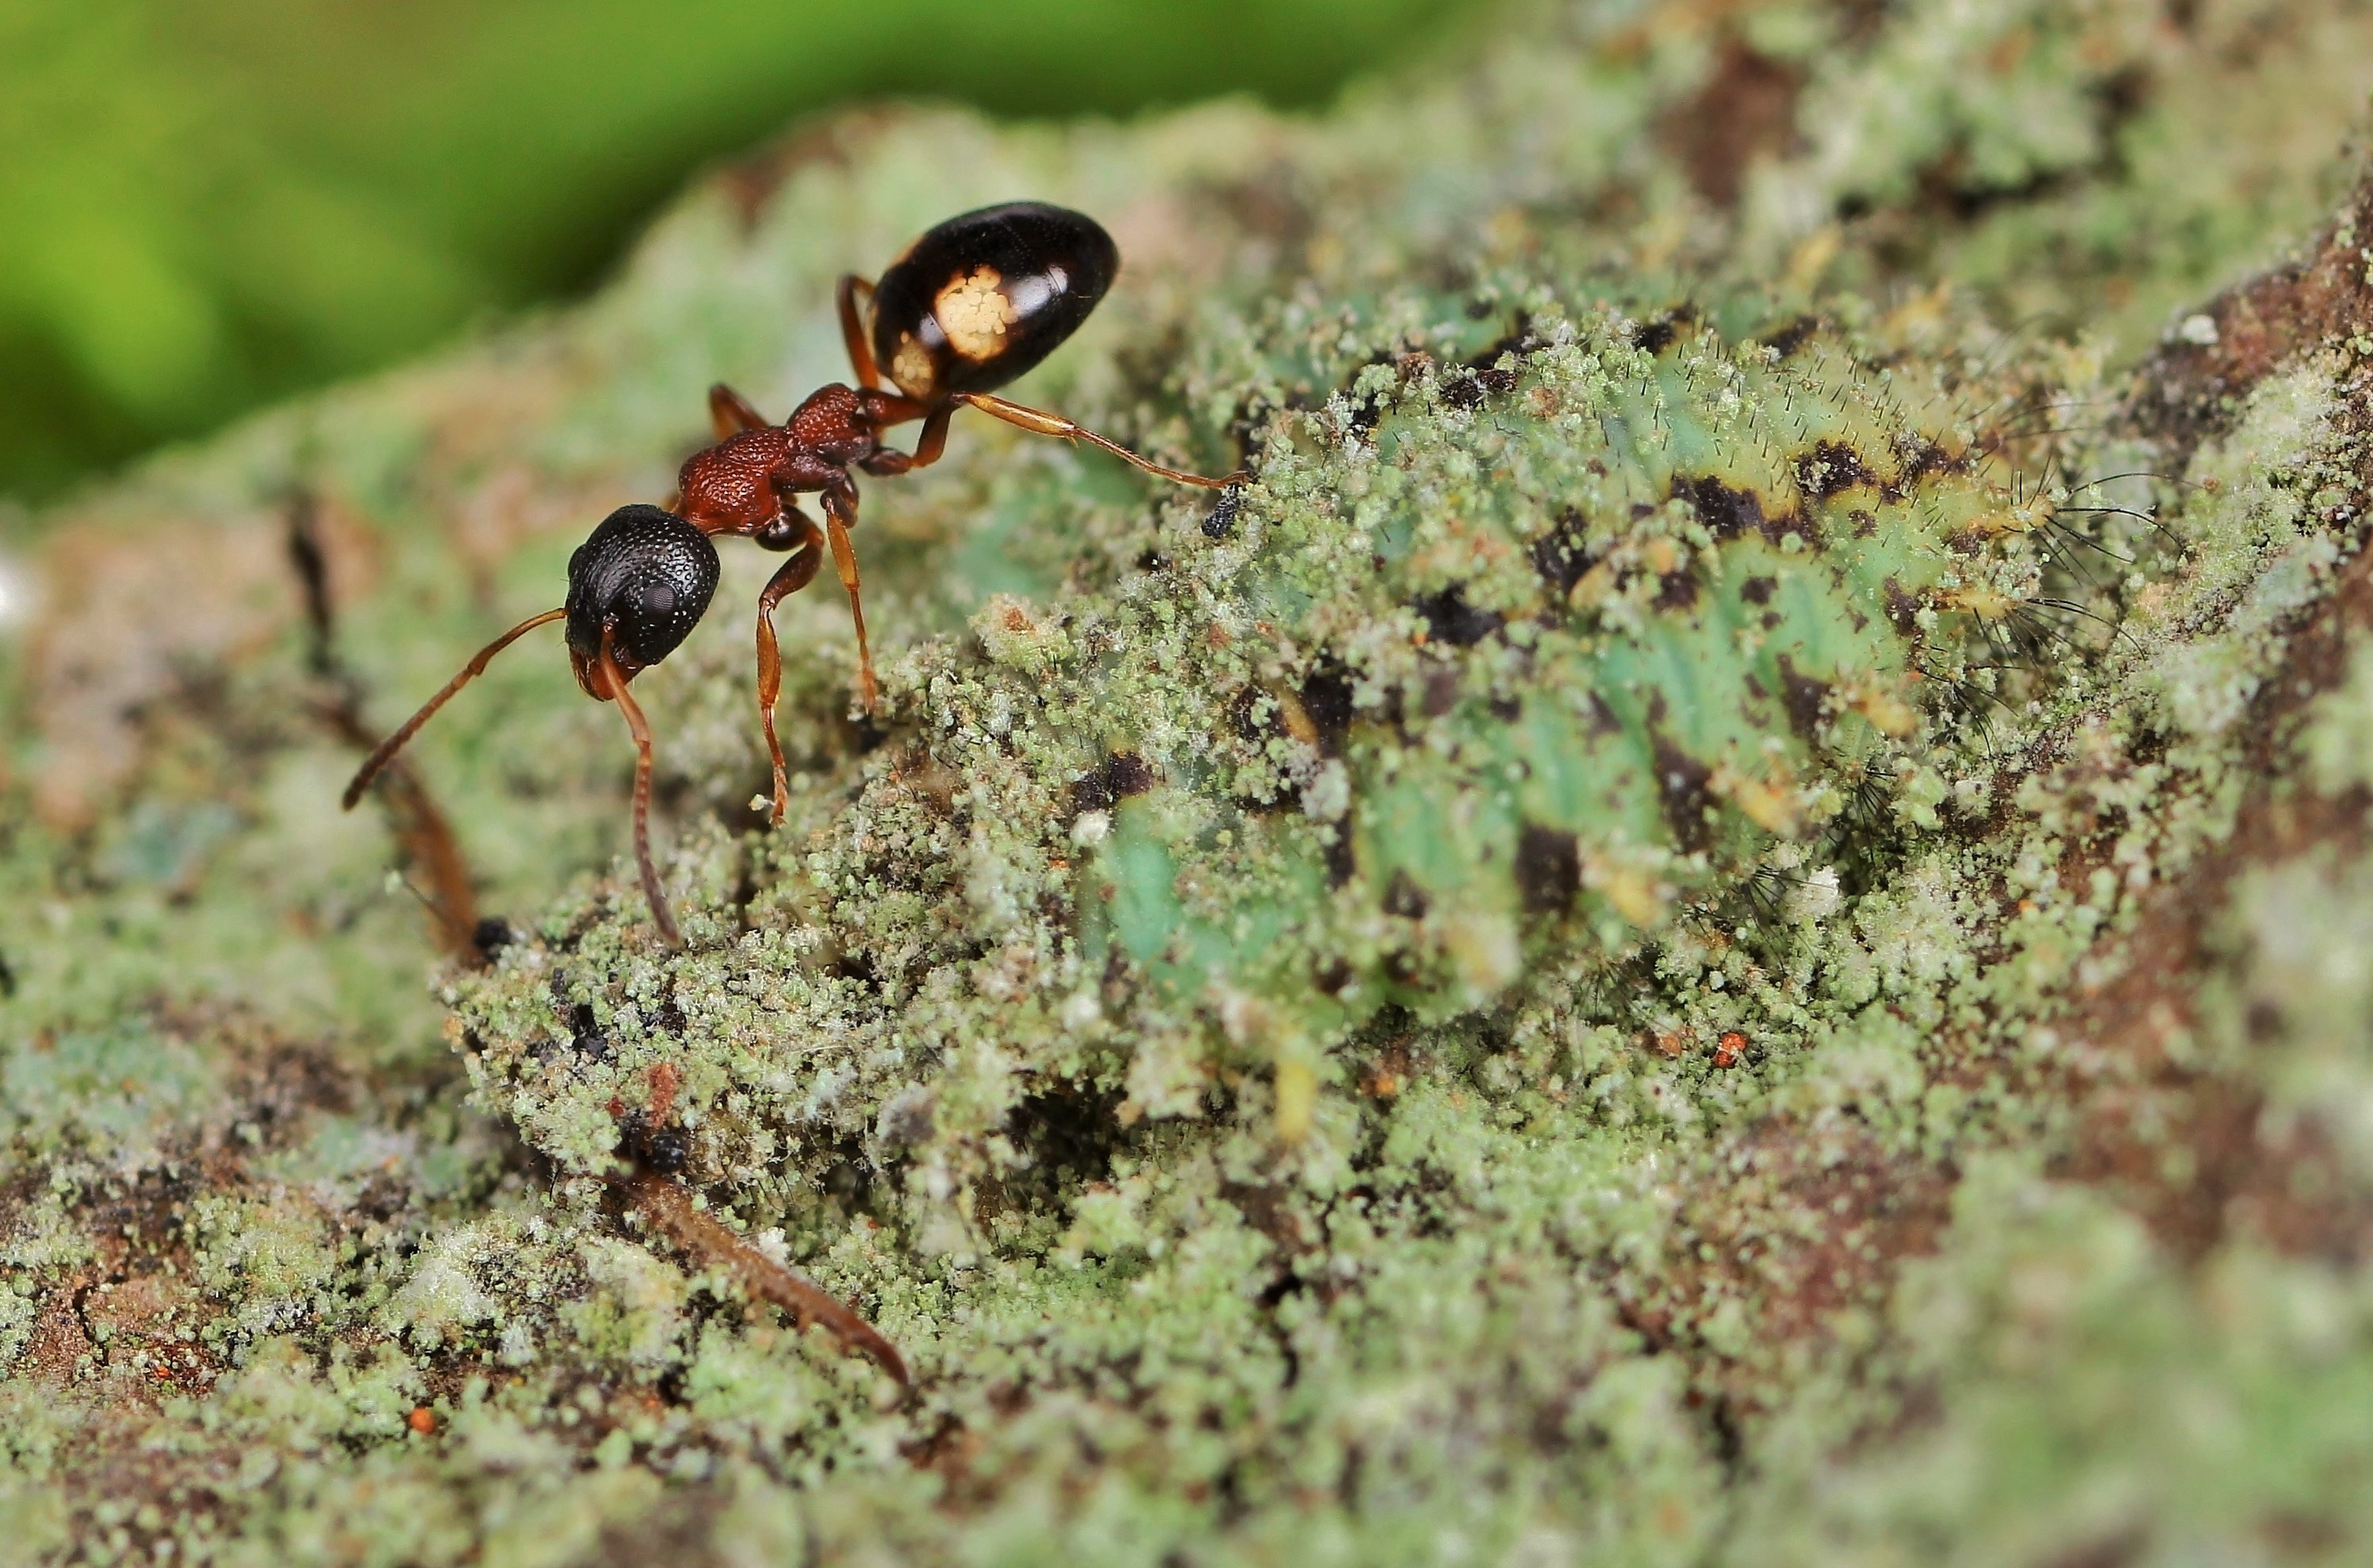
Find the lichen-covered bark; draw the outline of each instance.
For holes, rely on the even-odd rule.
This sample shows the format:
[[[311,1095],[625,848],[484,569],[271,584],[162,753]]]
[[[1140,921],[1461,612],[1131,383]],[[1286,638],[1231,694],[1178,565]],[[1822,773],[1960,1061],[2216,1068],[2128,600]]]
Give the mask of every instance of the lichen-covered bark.
[[[182,453],[16,533],[37,608],[11,636],[0,1120],[0,1556],[345,1562],[1035,1560],[1050,1548],[1124,1561],[2345,1561],[2364,1550],[2373,1365],[2373,1062],[2366,1036],[2373,713],[2363,556],[2368,203],[2341,149],[2373,19],[2346,5],[1905,4],[1883,7],[1542,6],[1310,123],[1222,105],[1133,127],[1002,128],[926,110],[836,120],[691,195],[600,300]],[[821,588],[785,608],[792,817],[766,830],[746,619],[727,611],[637,686],[658,729],[684,953],[656,943],[622,849],[624,733],[529,644],[439,719],[384,814],[335,811],[355,746],[503,625],[554,601],[567,549],[609,505],[663,493],[717,377],[776,411],[836,374],[829,286],[945,214],[1019,190],[1102,214],[1128,258],[1119,290],[1025,393],[1174,461],[1254,471],[1222,508],[985,425],[926,475],[869,487],[861,542],[888,701],[853,719],[846,612]],[[856,1304],[906,1357],[915,1391],[778,1318],[692,1221],[616,1184],[626,1158],[675,1173],[720,1223]],[[430,851],[451,822],[485,924]],[[751,602],[768,563],[742,556],[719,603]]]

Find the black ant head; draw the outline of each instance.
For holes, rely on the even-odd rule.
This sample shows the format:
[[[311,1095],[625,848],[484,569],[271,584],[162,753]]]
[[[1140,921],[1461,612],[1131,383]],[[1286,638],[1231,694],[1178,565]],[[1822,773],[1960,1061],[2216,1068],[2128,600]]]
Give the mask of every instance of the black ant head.
[[[658,507],[639,504],[620,508],[607,517],[570,557],[567,602],[567,638],[580,684],[590,695],[602,696],[589,676],[601,659],[606,631],[612,654],[625,677],[662,661],[683,642],[706,612],[720,576],[719,559],[711,540],[690,521]]]

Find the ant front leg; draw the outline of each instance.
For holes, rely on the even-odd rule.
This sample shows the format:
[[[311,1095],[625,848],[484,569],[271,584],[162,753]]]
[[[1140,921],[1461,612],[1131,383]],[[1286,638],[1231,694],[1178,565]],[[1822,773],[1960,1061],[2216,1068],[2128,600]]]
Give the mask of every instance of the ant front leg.
[[[722,441],[742,431],[769,427],[770,423],[754,406],[729,385],[720,382],[712,385],[708,392],[708,404],[717,440]]]
[[[605,624],[596,670],[602,690],[593,695],[614,700],[626,722],[637,754],[633,793],[633,837],[641,881],[658,929],[669,947],[683,947],[683,940],[665,896],[649,845],[649,820],[654,756],[652,737],[644,714],[628,689],[629,679],[616,661],[613,628]]]
[[[952,401],[969,405],[1010,424],[1032,432],[1071,440],[1087,442],[1146,472],[1183,484],[1210,489],[1222,489],[1246,480],[1250,475],[1240,470],[1217,479],[1190,474],[1151,461],[1060,415],[1035,409],[988,393],[956,393]]]
[[[788,810],[787,766],[775,727],[775,709],[779,696],[781,669],[777,637],[771,617],[779,602],[807,586],[819,571],[825,550],[825,540],[812,521],[795,508],[787,507],[783,521],[801,532],[790,548],[796,552],[772,577],[758,599],[756,625],[757,667],[757,699],[772,766],[774,794],[770,824],[779,826]]]
[[[871,663],[861,603],[859,565],[848,531],[858,519],[858,495],[854,486],[843,475],[823,492],[828,538],[836,570],[849,597],[859,657],[859,693],[861,705],[870,715],[877,705],[878,686]]]
[[[847,350],[859,387],[870,390],[881,387],[881,377],[869,343],[858,300],[860,290],[870,302],[874,293],[874,284],[853,275],[843,275],[836,287],[836,308]]]

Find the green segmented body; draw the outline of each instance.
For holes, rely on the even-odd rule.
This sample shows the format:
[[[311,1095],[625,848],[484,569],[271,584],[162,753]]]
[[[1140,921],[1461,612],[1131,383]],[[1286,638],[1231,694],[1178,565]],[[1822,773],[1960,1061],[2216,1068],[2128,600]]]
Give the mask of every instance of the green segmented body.
[[[1686,331],[1655,352],[1587,336],[1541,352],[1445,444],[1438,424],[1395,412],[1375,426],[1359,497],[1338,525],[1370,562],[1320,584],[1295,567],[1314,546],[1276,548],[1242,577],[1245,610],[1303,650],[1301,683],[1267,696],[1285,722],[1220,765],[1169,769],[1166,786],[1120,804],[1082,905],[1090,959],[1115,943],[1178,997],[1255,1005],[1264,1031],[1325,1038],[1386,1000],[1431,1012],[1478,1003],[1514,977],[1525,942],[1623,944],[1684,895],[1836,814],[1839,779],[1916,729],[1923,678],[1957,675],[1970,614],[2016,602],[2033,566],[1998,543],[2017,536],[2006,495],[1971,472],[1953,402],[1935,387],[1905,388],[1820,341],[1791,353]],[[1339,816],[1316,785],[1303,791],[1327,827],[1244,811],[1316,763],[1342,768]]]
[[[989,1141],[1016,1098],[1054,1073],[1123,1084],[1141,1110],[1191,1112],[1217,1061],[1288,1065],[1305,1092],[1324,1076],[1327,1048],[1388,1002],[1435,1017],[1488,1002],[1535,961],[1625,951],[1682,907],[1825,831],[1857,788],[1891,777],[1939,679],[1960,680],[1972,627],[2033,591],[2032,521],[1974,462],[1973,391],[1884,370],[1818,331],[1780,344],[1726,339],[1688,321],[1644,329],[1605,311],[1536,327],[1530,343],[1472,369],[1412,356],[1370,368],[1323,411],[1275,420],[1252,489],[1179,535],[1169,564],[1050,607],[1000,600],[976,616],[977,646],[930,649],[908,669],[912,727],[882,754],[855,796],[812,802],[779,844],[784,871],[741,940],[588,988],[624,1049],[557,1077],[521,1038],[566,1032],[539,982],[496,981],[464,1005],[486,1040],[479,1071],[526,1091],[514,1103],[530,1135],[564,1158],[598,1167],[638,1065],[680,1060],[698,1180],[780,1184],[785,1153],[852,1137],[895,1145],[902,1118],[929,1127],[936,1145]],[[941,1063],[927,1096],[912,1089],[917,1057]]]

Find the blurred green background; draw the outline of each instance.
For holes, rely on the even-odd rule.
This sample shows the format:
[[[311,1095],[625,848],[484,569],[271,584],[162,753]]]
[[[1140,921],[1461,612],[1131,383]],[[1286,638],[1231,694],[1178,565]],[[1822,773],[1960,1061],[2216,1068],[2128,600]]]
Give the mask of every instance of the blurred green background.
[[[484,315],[578,289],[598,276],[642,219],[702,162],[746,146],[806,111],[882,92],[954,97],[1006,115],[1115,112],[1238,90],[1289,107],[1322,99],[1350,73],[1417,48],[1463,0],[860,0],[842,5],[760,0],[0,0],[0,494],[35,499],[165,439],[201,432],[263,401],[400,357]]]

